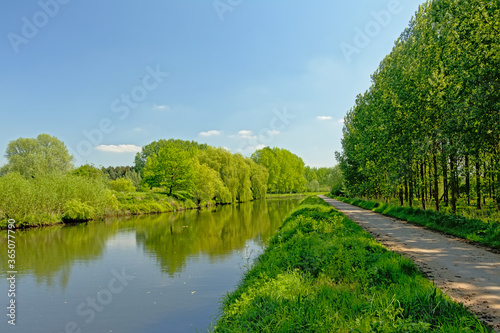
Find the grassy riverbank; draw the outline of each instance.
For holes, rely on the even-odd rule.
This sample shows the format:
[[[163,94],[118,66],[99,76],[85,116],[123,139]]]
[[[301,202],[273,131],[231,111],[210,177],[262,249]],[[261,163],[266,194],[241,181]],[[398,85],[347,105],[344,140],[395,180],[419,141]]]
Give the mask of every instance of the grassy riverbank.
[[[491,220],[485,221],[477,219],[471,219],[458,215],[448,214],[431,210],[423,210],[419,208],[404,207],[370,201],[335,196],[331,196],[332,198],[386,215],[400,219],[461,238],[479,243],[492,248],[500,249],[500,222]]]
[[[327,195],[327,192],[307,192],[305,193],[296,193],[272,194],[267,194],[266,197],[268,199],[272,199],[277,198],[281,199],[282,198],[305,198],[306,196],[319,195]]]
[[[9,219],[15,220],[18,228],[38,227],[59,224],[65,222],[79,222],[98,219],[111,216],[131,215],[161,213],[188,209],[199,208],[191,199],[179,195],[170,196],[164,192],[153,191],[143,192],[117,192],[110,189],[106,180],[101,177],[84,177],[73,174],[49,174],[31,179],[27,179],[16,173],[10,173],[0,178],[0,229],[6,227]],[[212,203],[204,203],[204,207]]]
[[[268,248],[259,258],[235,291],[224,298],[220,315],[212,331],[217,332],[433,332],[491,332],[461,305],[454,303],[428,280],[423,277],[411,261],[386,249],[358,226],[317,197],[309,197],[290,214],[279,231],[270,241]]]
[[[202,202],[197,205],[190,196],[179,193],[170,195],[166,192],[157,189],[143,192],[119,192],[110,190],[104,181],[98,179],[77,177],[73,175],[67,175],[63,177],[45,177],[34,180],[27,180],[15,174],[11,174],[1,179],[0,185],[3,195],[0,196],[0,229],[6,229],[8,218],[14,219],[18,228],[38,227],[59,224],[65,222],[80,222],[99,219],[112,216],[120,216],[154,214],[202,208],[218,205],[215,201]],[[309,194],[269,194],[266,198],[278,198],[303,197]]]
[[[66,222],[83,222],[113,216],[121,216],[155,214],[201,208],[217,204],[213,202],[198,206],[191,199],[180,196],[174,197],[162,192],[151,191],[147,192],[113,192],[104,188],[100,194],[91,196],[91,189],[96,189],[95,184],[89,184],[89,190],[79,194],[71,192],[73,196],[66,196],[55,194],[42,194],[35,191],[35,195],[31,195],[25,204],[16,201],[15,212],[11,208],[9,218],[15,219],[17,228],[39,227],[60,224]],[[0,211],[0,229],[6,228],[8,219],[6,216],[2,216]],[[47,197],[55,197],[58,199],[47,200]],[[82,189],[81,183],[77,185]]]

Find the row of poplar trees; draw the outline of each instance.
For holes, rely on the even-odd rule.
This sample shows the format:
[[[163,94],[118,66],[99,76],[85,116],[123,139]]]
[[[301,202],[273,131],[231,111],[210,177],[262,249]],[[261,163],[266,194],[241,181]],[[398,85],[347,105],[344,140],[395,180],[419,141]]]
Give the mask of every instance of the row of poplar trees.
[[[457,200],[481,209],[486,197],[492,198],[499,206],[500,195],[500,2],[496,0],[433,0],[422,4],[408,26],[396,42],[392,51],[382,62],[372,77],[373,84],[364,94],[357,97],[355,105],[346,115],[342,143],[343,152],[336,154],[345,178],[345,185],[349,194],[355,195],[398,198],[402,206],[405,201],[411,206],[417,198],[425,210],[426,205],[432,205],[439,211],[440,205],[449,206],[456,213]]]

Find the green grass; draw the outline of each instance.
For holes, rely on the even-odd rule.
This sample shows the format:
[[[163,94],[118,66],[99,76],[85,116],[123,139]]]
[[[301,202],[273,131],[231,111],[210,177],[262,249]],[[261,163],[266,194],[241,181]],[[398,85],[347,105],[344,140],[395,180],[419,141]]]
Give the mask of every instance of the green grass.
[[[327,195],[327,191],[323,192],[313,192],[297,193],[293,193],[273,194],[269,194],[269,192],[266,196],[267,199],[281,198],[298,197],[303,197],[315,195]]]
[[[137,215],[146,214],[161,213],[198,208],[196,204],[190,199],[183,199],[183,200],[169,196],[167,193],[155,191],[150,191],[148,192],[128,192],[116,193],[119,205],[118,206],[118,215]]]
[[[72,174],[54,174],[40,175],[32,179],[27,179],[16,173],[10,173],[0,178],[0,229],[6,228],[9,219],[15,219],[17,228],[37,227],[58,224],[64,222],[79,222],[98,219],[111,216],[154,214],[209,207],[218,204],[214,201],[201,202],[198,206],[189,194],[184,192],[176,192],[171,195],[160,189],[143,192],[112,191],[105,179],[79,176]],[[282,194],[280,195],[269,195],[269,198],[280,198],[292,196],[304,196],[304,194]]]
[[[412,262],[398,254],[388,251],[358,226],[317,197],[309,197],[289,215],[278,232],[270,241],[267,249],[245,275],[238,288],[223,299],[219,316],[211,331],[216,332],[491,332],[461,305],[454,303],[428,280],[424,278]]]
[[[397,218],[432,229],[436,230],[464,239],[479,243],[492,248],[500,249],[500,224],[498,221],[490,220],[485,221],[478,219],[467,218],[463,216],[440,212],[433,210],[424,210],[419,208],[405,207],[365,200],[331,196],[332,198],[386,215]]]
[[[47,226],[64,222],[78,222],[99,219],[107,216],[161,213],[197,208],[196,204],[191,200],[180,195],[176,198],[169,196],[165,193],[156,191],[144,192],[115,192],[111,190],[104,179],[83,177],[70,174],[62,175],[41,175],[33,179],[26,179],[19,174],[11,173],[0,178],[0,229],[6,228],[9,219],[15,220],[18,228]]]

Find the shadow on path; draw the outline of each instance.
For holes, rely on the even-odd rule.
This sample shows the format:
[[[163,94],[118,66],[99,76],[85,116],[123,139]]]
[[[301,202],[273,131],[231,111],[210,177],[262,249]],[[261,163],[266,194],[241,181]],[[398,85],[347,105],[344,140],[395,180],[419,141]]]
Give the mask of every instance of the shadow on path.
[[[439,233],[364,209],[324,196],[318,196],[361,226],[380,242],[392,250],[400,253],[412,259],[429,279],[433,280],[437,286],[455,300],[462,303],[476,313],[479,318],[493,327],[500,332],[500,254],[496,254],[467,243],[459,239]]]

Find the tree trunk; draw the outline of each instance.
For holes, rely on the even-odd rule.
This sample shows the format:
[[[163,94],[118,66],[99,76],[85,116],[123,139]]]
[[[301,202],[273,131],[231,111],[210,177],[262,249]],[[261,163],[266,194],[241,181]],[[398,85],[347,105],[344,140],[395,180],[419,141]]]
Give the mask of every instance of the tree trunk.
[[[413,195],[414,191],[413,182],[413,172],[410,176],[409,187],[409,206],[412,207],[413,205]]]
[[[421,194],[422,208],[424,211],[426,208],[426,204],[425,200],[426,192],[425,179],[424,164],[422,160],[422,163],[420,167],[421,178],[422,184]]]
[[[490,164],[488,168],[488,180],[489,196],[490,200],[492,197],[492,181],[491,181],[493,173],[492,165],[492,161],[490,158]]]
[[[446,161],[443,164],[443,189],[444,193],[443,194],[443,200],[446,207],[448,207],[449,202],[448,191],[448,169]]]
[[[496,164],[493,158],[493,154],[490,158],[491,168],[490,167],[491,173],[491,184],[491,196],[495,201],[496,199],[496,191],[495,176]]]
[[[408,204],[409,202],[409,196],[408,181],[406,175],[405,178],[404,186],[405,196],[405,200]]]
[[[500,192],[497,186],[497,192],[495,197],[496,197],[497,210],[499,210],[500,212]],[[500,186],[500,173],[498,173],[497,176],[497,185]]]
[[[404,192],[403,187],[400,187],[399,192],[399,197],[400,205],[403,206],[404,206]]]
[[[431,162],[429,159],[428,169],[427,167],[428,171],[429,188],[429,192],[428,196],[430,202],[431,201],[433,197],[433,191],[432,174],[432,169]]]
[[[451,183],[450,181],[451,189],[451,197],[452,195],[451,202],[452,210],[453,214],[456,214],[457,196],[457,190],[456,173],[455,162],[455,158],[452,154],[450,157],[450,171]]]
[[[434,195],[435,205],[436,211],[439,211],[439,186],[438,187],[439,180],[438,165],[437,158],[436,154],[433,155],[434,173]]]
[[[476,189],[477,205],[477,209],[480,210],[481,210],[481,181],[480,177],[481,177],[480,173],[480,169],[479,154],[476,157]]]
[[[470,206],[470,169],[469,156],[467,153],[465,156],[465,163],[466,181],[466,189],[467,201],[467,205]]]

